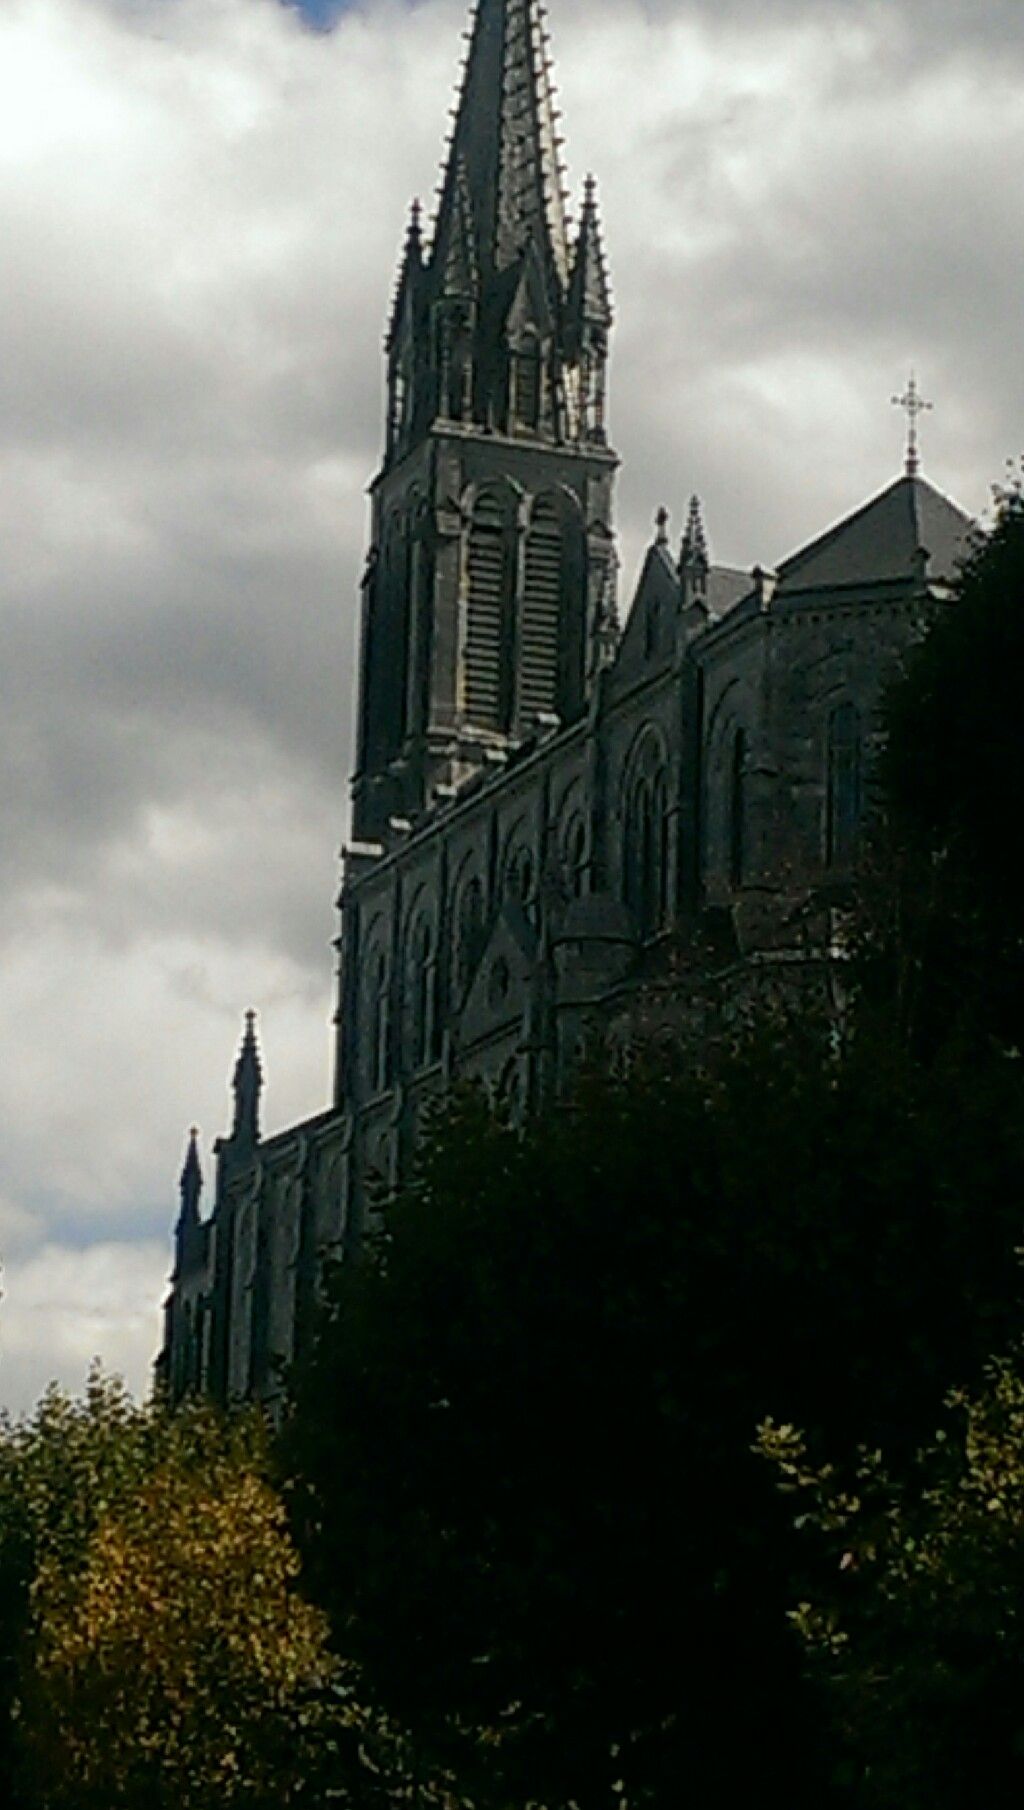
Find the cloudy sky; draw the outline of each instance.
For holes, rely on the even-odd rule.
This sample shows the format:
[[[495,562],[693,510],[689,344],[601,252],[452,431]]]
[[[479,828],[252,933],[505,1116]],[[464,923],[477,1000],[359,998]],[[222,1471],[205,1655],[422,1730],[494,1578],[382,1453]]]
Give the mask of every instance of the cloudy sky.
[[[351,741],[355,595],[365,532],[364,488],[380,448],[380,339],[408,198],[433,189],[465,11],[458,0],[303,0],[0,0],[0,1255],[0,1400],[23,1407],[52,1374],[77,1386],[94,1351],[142,1386],[155,1346],[185,1127],[197,1119],[207,1148],[227,1115],[226,1083],[245,1006],[261,1008],[271,1128],[324,1106],[329,1092],[332,901]],[[900,464],[902,421],[888,404],[913,361],[936,408],[925,433],[925,470],[972,510],[1024,442],[1024,362],[1020,359],[1024,144],[1024,6],[1014,0],[550,0],[572,176],[598,173],[619,311],[613,367],[613,435],[624,460],[619,509],[627,592],[655,506],[702,492],[718,557],[771,564],[892,477]]]

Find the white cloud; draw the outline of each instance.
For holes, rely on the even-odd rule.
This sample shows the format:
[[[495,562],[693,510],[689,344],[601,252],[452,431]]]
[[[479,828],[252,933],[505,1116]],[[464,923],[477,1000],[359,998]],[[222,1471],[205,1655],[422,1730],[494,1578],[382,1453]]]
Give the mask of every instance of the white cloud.
[[[325,36],[275,0],[4,0],[0,20],[0,761],[0,1252],[8,1263],[0,1319],[0,1396],[23,1403],[51,1367],[77,1381],[95,1348],[142,1383],[151,1354],[182,1133],[194,1116],[215,1136],[243,1007],[264,1007],[272,1123],[320,1109],[328,1095],[331,906],[351,736],[356,590],[365,533],[364,487],[380,447],[380,340],[408,198],[432,188],[464,14],[458,0],[368,0]],[[574,180],[598,172],[618,307],[612,389],[626,573],[634,569],[654,506],[703,491],[719,556],[770,563],[892,475],[902,429],[887,400],[913,358],[940,407],[928,424],[927,467],[974,508],[1020,441],[1024,380],[1017,352],[1024,118],[1017,103],[1024,55],[1020,0],[977,10],[933,0],[785,0],[768,10],[750,0],[565,0],[551,8]]]
[[[75,1391],[82,1388],[91,1359],[101,1356],[105,1369],[127,1377],[138,1389],[144,1389],[154,1354],[154,1332],[166,1284],[166,1251],[162,1240],[130,1243],[99,1242],[85,1249],[46,1244],[27,1257],[10,1261],[4,1276],[6,1296],[0,1330],[0,1376],[5,1401],[18,1410],[28,1407],[52,1379]]]

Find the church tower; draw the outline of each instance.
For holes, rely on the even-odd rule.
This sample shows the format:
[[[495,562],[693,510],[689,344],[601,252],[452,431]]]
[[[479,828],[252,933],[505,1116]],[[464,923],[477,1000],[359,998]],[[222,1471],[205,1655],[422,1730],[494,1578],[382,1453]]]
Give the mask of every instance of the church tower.
[[[383,463],[372,487],[371,545],[363,586],[361,680],[353,829],[358,841],[379,841],[392,818],[414,819],[438,793],[484,765],[499,764],[534,735],[581,716],[597,670],[616,643],[615,566],[611,513],[616,457],[607,445],[605,402],[611,308],[594,184],[588,179],[575,239],[569,234],[547,32],[540,0],[478,0],[436,217],[427,243],[418,204],[412,209],[387,340],[387,417]]]

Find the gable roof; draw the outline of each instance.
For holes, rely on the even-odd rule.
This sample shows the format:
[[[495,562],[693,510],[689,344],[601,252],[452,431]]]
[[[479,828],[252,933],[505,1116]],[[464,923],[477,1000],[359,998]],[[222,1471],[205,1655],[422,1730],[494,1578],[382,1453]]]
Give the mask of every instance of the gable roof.
[[[778,591],[793,592],[912,579],[919,574],[921,550],[928,554],[927,575],[933,578],[952,578],[966,549],[973,522],[959,507],[920,476],[904,475],[845,519],[783,562],[778,570]]]

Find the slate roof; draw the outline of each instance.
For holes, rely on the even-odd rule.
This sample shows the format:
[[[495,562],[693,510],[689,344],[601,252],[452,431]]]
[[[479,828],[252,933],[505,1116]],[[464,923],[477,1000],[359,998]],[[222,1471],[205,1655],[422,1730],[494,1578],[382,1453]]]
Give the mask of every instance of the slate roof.
[[[778,570],[778,591],[788,593],[911,579],[917,574],[922,549],[928,553],[927,575],[934,580],[954,578],[974,523],[959,507],[922,477],[904,475],[845,519],[783,562]]]
[[[727,614],[751,592],[752,584],[750,571],[738,568],[712,565],[708,569],[707,584],[707,599],[710,616],[714,621]]]

